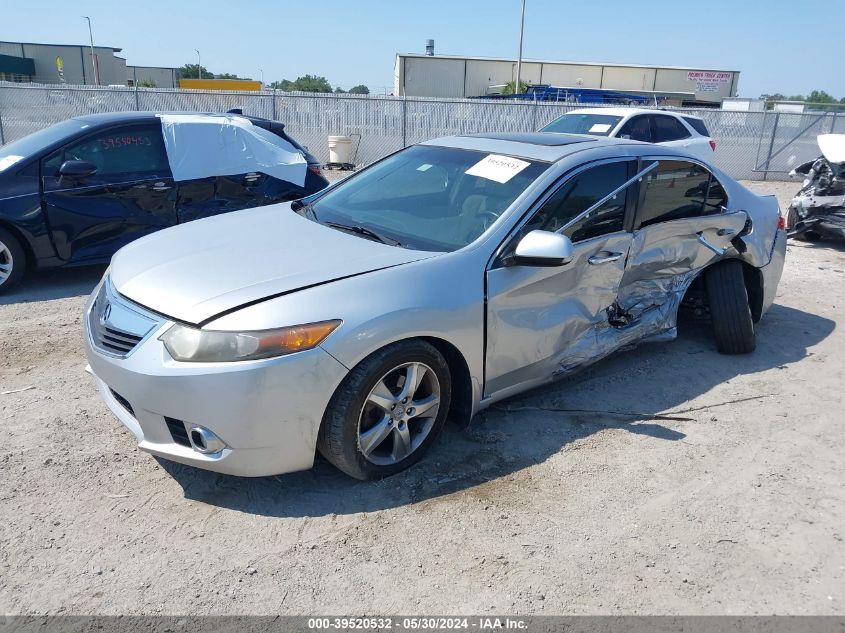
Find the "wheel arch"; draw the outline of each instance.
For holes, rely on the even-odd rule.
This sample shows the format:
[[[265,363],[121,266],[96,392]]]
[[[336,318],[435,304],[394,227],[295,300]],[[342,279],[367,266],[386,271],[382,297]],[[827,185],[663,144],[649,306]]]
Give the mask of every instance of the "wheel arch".
[[[18,228],[12,223],[6,220],[0,219],[0,228],[4,229],[10,233],[18,242],[24,252],[25,259],[24,266],[25,271],[33,267],[36,261],[35,253],[31,244],[20,229]]]
[[[428,336],[417,337],[433,346],[444,356],[449,367],[452,378],[452,399],[450,405],[448,419],[460,426],[468,426],[473,410],[473,388],[471,375],[468,363],[459,349],[445,339]]]
[[[730,261],[739,261],[742,266],[744,282],[748,294],[749,304],[751,310],[752,318],[755,323],[759,322],[762,316],[764,301],[764,282],[763,275],[760,269],[738,257],[733,257],[716,261],[699,270],[686,289],[681,304],[692,289],[700,289],[700,285],[703,281],[703,276],[706,271]]]

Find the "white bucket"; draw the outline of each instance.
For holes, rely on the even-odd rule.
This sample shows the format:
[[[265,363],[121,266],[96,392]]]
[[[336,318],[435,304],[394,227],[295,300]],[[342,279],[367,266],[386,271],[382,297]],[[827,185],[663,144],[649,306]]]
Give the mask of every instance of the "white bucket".
[[[350,163],[350,156],[352,141],[351,137],[343,136],[328,136],[329,158],[329,163],[346,164]]]

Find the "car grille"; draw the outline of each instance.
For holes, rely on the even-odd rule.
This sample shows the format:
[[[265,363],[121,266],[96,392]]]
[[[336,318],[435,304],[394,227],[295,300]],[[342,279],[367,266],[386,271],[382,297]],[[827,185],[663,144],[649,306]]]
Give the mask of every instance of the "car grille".
[[[181,445],[190,447],[191,443],[188,436],[187,430],[183,421],[168,417],[164,418],[174,442]]]
[[[115,292],[111,287],[108,277],[104,282],[95,300],[92,304],[88,316],[88,324],[91,341],[94,347],[105,354],[122,358],[130,354],[137,346],[161,321],[155,316],[132,304]]]

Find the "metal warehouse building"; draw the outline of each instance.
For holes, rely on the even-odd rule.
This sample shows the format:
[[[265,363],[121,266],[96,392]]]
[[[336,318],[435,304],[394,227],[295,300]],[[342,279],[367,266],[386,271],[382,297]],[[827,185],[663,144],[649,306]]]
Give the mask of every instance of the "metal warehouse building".
[[[624,64],[528,60],[523,59],[520,78],[530,85],[547,85],[564,88],[604,89],[629,92],[637,94],[662,96],[675,105],[717,105],[725,98],[737,95],[739,71]],[[516,59],[419,54],[397,54],[394,73],[394,94],[401,96],[442,97],[476,97],[496,93],[498,87],[516,80]]]
[[[90,45],[66,45],[0,41],[0,81],[29,82],[49,84],[92,85],[96,83]],[[169,88],[178,87],[175,68],[128,66],[125,59],[116,55],[123,49],[114,47],[94,46],[94,55],[99,72],[100,85],[125,85],[146,80],[154,82],[157,87]]]

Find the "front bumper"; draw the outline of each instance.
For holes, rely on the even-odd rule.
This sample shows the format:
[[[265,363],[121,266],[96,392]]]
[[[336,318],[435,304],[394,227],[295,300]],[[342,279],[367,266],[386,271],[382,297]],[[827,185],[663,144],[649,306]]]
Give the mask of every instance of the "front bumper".
[[[86,317],[86,354],[99,391],[106,405],[134,435],[140,449],[166,459],[222,473],[243,476],[263,476],[307,469],[313,465],[318,429],[330,398],[348,370],[320,347],[274,359],[228,363],[185,363],[172,360],[158,337],[173,323],[164,323],[125,358],[108,357],[93,346]],[[179,443],[168,425],[166,418],[183,422],[185,426],[200,425],[210,430],[226,443],[226,447],[216,453],[206,454]]]

